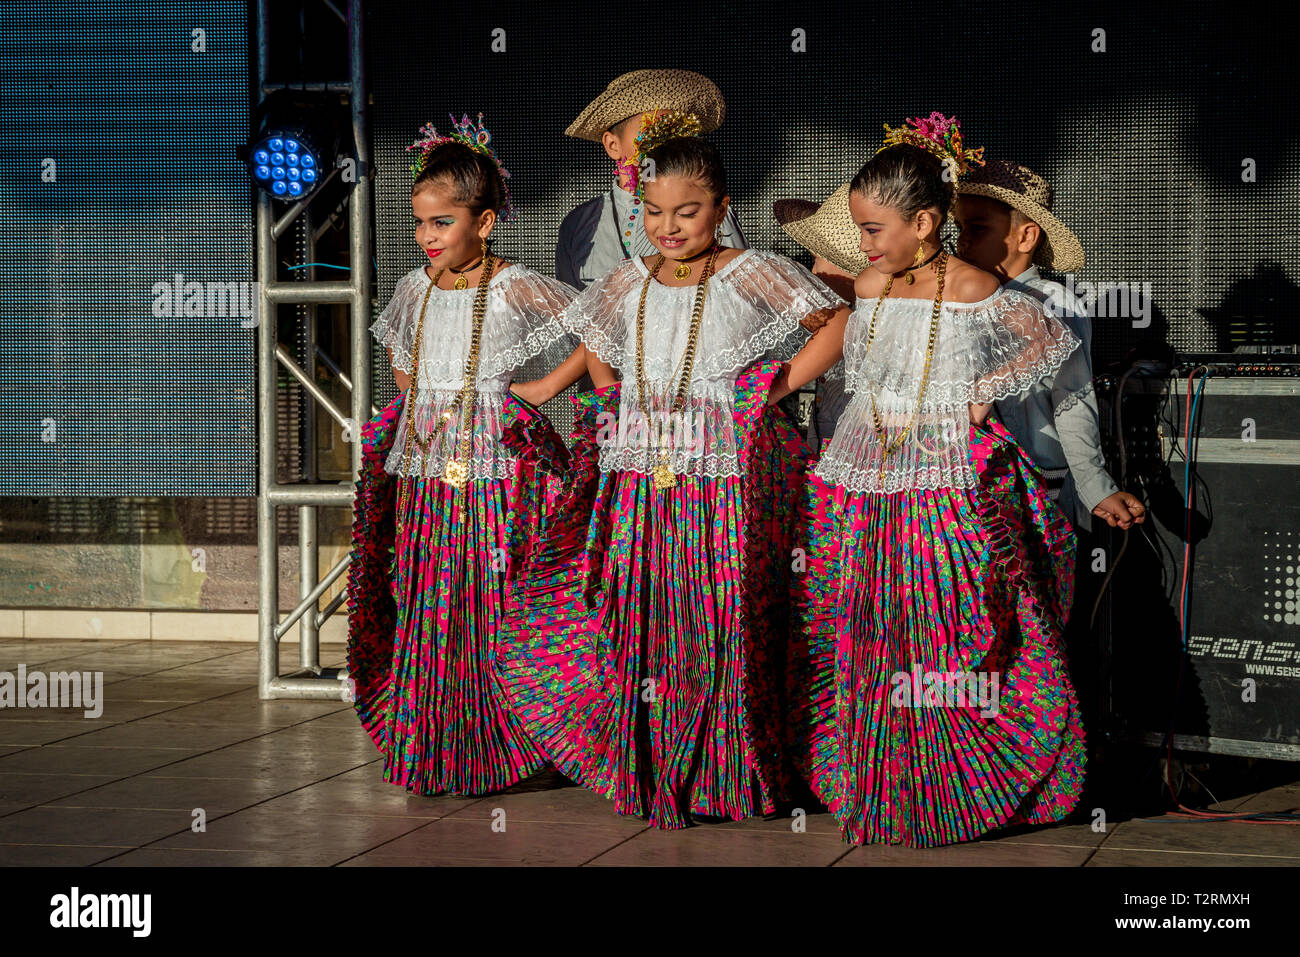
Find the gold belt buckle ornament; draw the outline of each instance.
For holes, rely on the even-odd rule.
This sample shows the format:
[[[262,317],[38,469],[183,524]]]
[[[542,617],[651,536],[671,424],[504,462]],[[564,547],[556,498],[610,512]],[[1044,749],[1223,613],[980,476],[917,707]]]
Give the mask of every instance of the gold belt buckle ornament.
[[[447,460],[444,470],[444,481],[459,490],[464,489],[469,477],[469,467],[465,461],[455,456]]]
[[[678,483],[676,474],[671,467],[665,454],[654,468],[652,474],[656,490],[662,491],[676,487]]]

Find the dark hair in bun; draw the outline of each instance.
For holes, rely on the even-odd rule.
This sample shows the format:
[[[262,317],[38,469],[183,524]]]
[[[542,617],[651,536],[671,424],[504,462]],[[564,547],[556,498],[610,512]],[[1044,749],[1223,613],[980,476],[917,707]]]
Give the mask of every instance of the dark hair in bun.
[[[943,162],[927,150],[908,144],[897,144],[880,151],[864,164],[851,183],[851,190],[884,206],[897,210],[905,221],[911,222],[919,212],[929,207],[938,207],[941,221],[947,217],[955,198],[955,183],[945,179]]]
[[[414,180],[412,186],[412,195],[432,185],[448,186],[456,204],[470,209],[476,216],[489,209],[499,211],[505,202],[505,186],[498,170],[492,160],[481,152],[462,143],[452,141],[443,143],[432,148],[427,157],[424,168]]]
[[[713,144],[698,137],[690,136],[669,139],[649,150],[644,156],[654,162],[653,170],[655,176],[682,176],[699,181],[717,203],[727,192],[726,174],[720,153]]]

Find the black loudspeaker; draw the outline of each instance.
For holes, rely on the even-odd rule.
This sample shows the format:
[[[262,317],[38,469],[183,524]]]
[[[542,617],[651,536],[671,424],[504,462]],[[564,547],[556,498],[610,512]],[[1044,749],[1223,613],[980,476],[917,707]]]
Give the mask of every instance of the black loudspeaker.
[[[1135,493],[1141,488],[1150,513],[1144,528],[1113,530],[1093,565],[1110,574],[1102,672],[1112,736],[1157,745],[1172,731],[1179,749],[1300,761],[1300,455],[1300,363],[1295,356],[1186,356],[1171,370],[1139,369],[1100,380],[1098,389],[1111,467]],[[1192,406],[1190,465],[1187,460],[1188,406]]]

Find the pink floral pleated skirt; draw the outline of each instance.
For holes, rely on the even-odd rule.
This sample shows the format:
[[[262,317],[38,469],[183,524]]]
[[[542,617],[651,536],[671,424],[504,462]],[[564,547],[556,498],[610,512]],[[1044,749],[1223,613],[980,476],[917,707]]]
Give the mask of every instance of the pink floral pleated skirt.
[[[617,811],[668,829],[690,826],[693,815],[737,819],[773,812],[787,791],[790,774],[783,743],[785,642],[788,635],[788,571],[804,458],[801,441],[781,412],[764,406],[776,364],[763,364],[741,377],[736,388],[736,424],[743,476],[713,478],[683,476],[675,489],[656,491],[648,474],[599,471],[594,437],[598,415],[618,409],[618,385],[577,397],[574,463],[555,509],[550,512],[538,547],[519,578],[511,615],[502,633],[501,674],[513,706],[548,757],[568,777],[611,799]]]
[[[460,491],[437,479],[394,476],[382,470],[400,415],[401,395],[363,431],[365,467],[358,489],[349,585],[349,669],[357,714],[384,758],[383,780],[421,794],[482,794],[503,789],[545,768],[547,760],[508,705],[495,667],[498,635],[504,616],[508,582],[534,539],[547,491],[546,477],[523,463],[513,479],[473,479]],[[542,417],[511,398],[506,403],[513,445],[541,447],[557,440]],[[406,489],[406,515],[397,515],[403,485]]]
[[[807,574],[795,577],[797,626],[790,646],[791,746],[797,765],[838,820],[846,841],[922,847],[966,841],[1006,825],[1056,822],[1072,812],[1082,788],[1086,748],[1077,700],[1067,669],[1062,635],[1073,591],[1074,533],[1065,515],[1051,502],[1030,460],[1005,428],[996,422],[970,429],[972,464],[979,481],[975,488],[852,494],[810,475],[800,534],[810,558]]]

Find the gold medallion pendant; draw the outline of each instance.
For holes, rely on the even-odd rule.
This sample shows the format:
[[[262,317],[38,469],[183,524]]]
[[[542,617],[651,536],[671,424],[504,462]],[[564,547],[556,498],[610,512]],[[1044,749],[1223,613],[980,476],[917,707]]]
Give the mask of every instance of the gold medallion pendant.
[[[912,285],[915,281],[913,276],[911,272],[907,272],[903,277],[905,284]]]
[[[677,477],[669,464],[666,460],[661,460],[652,471],[652,475],[656,491],[665,491],[677,486]]]
[[[444,481],[458,489],[463,489],[469,478],[469,468],[467,462],[459,458],[453,457],[446,462],[444,473]]]
[[[462,273],[455,281],[452,287],[457,290],[465,290],[468,286],[468,281]]]
[[[687,264],[683,262],[678,265],[674,270],[674,276],[679,279],[684,279],[688,278],[691,272],[691,267]]]

